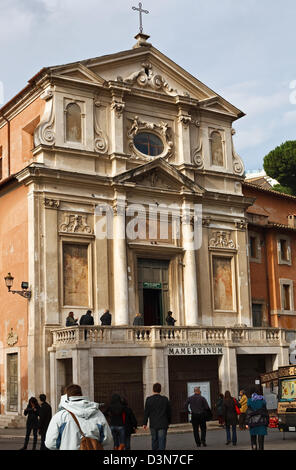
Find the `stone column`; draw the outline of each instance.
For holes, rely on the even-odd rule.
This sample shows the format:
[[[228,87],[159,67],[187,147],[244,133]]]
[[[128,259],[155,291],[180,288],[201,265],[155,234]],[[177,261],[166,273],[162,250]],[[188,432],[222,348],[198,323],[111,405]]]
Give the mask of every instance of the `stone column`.
[[[125,213],[125,195],[121,195],[119,198],[118,194],[113,207],[114,212],[113,225],[113,266],[114,290],[115,326],[127,326],[129,322],[128,307],[129,309],[128,294],[127,256],[126,251],[126,238],[125,234],[126,230]]]
[[[169,385],[168,362],[168,357],[164,348],[151,348],[151,356],[147,356],[143,361],[143,374],[144,396],[144,400],[153,393],[153,384],[157,382],[161,384],[162,387],[161,394],[165,395],[169,398]]]
[[[191,215],[190,206],[184,202],[182,210],[182,233],[184,253],[183,261],[184,267],[183,273],[184,277],[184,294],[185,318],[186,326],[194,326],[198,325],[198,306],[197,283],[196,249],[195,251],[193,229],[191,223]]]
[[[92,376],[93,370],[93,358],[89,354],[89,348],[80,348],[72,351],[72,362],[73,378],[73,382],[81,386],[83,395],[84,395],[91,399],[94,395],[93,387],[94,381]]]
[[[224,347],[224,353],[221,357],[219,361],[219,368],[218,372],[219,376],[219,384],[220,392],[224,393],[228,389],[231,393],[233,397],[238,395],[238,383],[237,366],[236,349],[234,348]]]

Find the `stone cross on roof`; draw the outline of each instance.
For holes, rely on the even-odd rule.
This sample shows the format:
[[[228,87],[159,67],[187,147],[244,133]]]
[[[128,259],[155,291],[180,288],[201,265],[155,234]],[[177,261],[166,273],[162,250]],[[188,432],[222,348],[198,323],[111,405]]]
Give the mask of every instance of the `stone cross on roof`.
[[[138,8],[134,6],[132,8],[133,10],[138,11],[139,11],[140,28],[139,28],[140,30],[141,35],[143,32],[142,14],[143,13],[147,14],[150,12],[147,10],[142,9],[142,3],[139,3],[139,8]]]

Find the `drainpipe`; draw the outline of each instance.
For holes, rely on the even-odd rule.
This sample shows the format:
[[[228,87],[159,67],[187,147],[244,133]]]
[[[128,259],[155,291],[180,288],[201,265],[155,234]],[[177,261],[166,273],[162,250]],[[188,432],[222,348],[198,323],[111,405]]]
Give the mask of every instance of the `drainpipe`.
[[[7,134],[8,132],[8,139],[7,137],[8,142],[7,149],[7,161],[8,173],[7,177],[9,177],[11,172],[10,169],[11,151],[11,142],[10,133],[11,135],[10,128],[10,121],[2,114],[3,119],[7,122],[8,129]]]

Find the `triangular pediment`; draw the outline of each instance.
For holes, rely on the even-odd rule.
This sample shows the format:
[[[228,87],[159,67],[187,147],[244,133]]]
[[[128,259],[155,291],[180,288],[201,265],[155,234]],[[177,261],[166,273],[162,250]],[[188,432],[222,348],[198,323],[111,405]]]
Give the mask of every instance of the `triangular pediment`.
[[[152,191],[172,191],[180,193],[191,193],[197,195],[201,195],[204,193],[204,189],[183,174],[171,164],[160,158],[133,169],[125,172],[114,177],[113,180],[116,183],[126,184],[129,185],[132,183],[137,187],[148,188]]]
[[[58,77],[74,81],[81,82],[86,82],[99,85],[103,85],[106,81],[104,79],[81,63],[76,63],[74,64],[70,64],[66,66],[56,67],[52,70],[54,76],[58,76]]]
[[[179,101],[181,96],[189,104],[195,104],[212,111],[227,114],[235,118],[242,117],[244,113],[221,97],[207,86],[152,46],[133,49],[65,65],[50,68],[52,74],[69,80],[90,82],[105,86],[117,84],[121,87],[139,93],[161,94],[172,97]]]

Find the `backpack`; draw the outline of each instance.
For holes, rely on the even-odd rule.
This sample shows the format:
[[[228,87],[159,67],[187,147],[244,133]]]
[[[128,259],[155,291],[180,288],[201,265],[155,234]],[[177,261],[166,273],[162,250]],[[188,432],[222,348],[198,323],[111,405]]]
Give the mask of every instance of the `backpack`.
[[[103,446],[101,444],[98,440],[94,438],[86,437],[80,426],[75,414],[70,411],[65,409],[67,411],[68,411],[73,418],[78,427],[80,432],[82,436],[80,443],[80,447],[79,450],[104,450]]]

